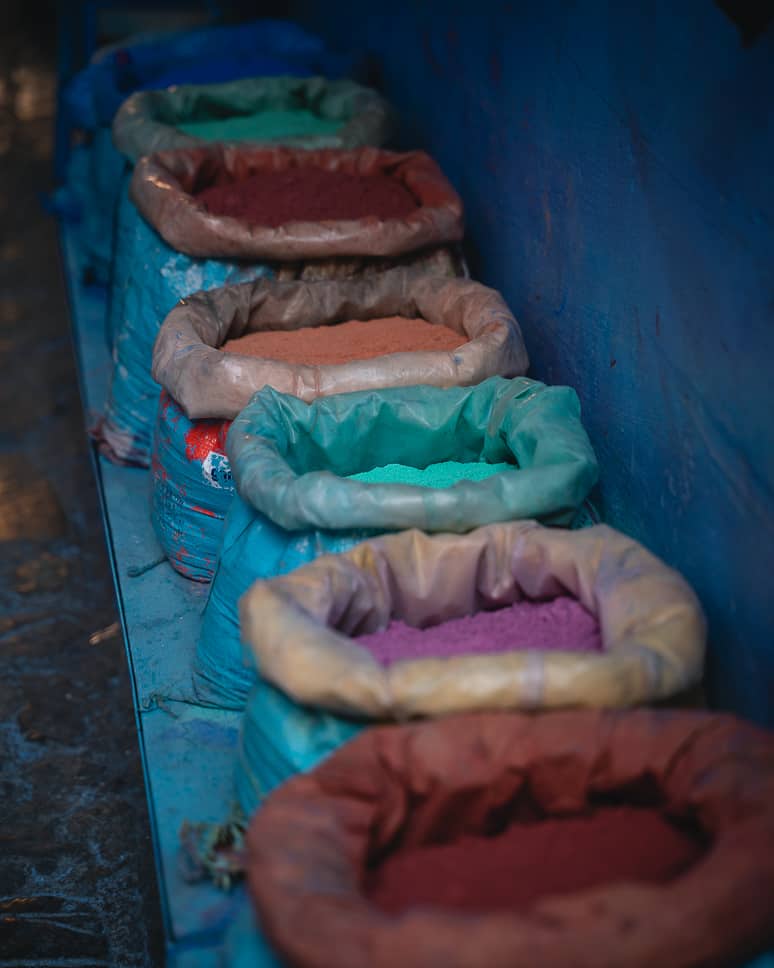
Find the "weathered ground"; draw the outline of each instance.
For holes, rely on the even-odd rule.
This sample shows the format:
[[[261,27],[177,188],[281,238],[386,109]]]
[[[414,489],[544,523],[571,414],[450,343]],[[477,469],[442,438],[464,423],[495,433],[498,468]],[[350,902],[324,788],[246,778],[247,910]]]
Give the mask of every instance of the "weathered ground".
[[[72,357],[54,221],[41,210],[38,195],[51,187],[52,122],[54,111],[54,28],[35,4],[25,18],[10,4],[1,15],[0,46],[0,475],[0,919],[0,966],[141,966],[162,964],[160,923],[146,807],[126,662],[120,636]]]

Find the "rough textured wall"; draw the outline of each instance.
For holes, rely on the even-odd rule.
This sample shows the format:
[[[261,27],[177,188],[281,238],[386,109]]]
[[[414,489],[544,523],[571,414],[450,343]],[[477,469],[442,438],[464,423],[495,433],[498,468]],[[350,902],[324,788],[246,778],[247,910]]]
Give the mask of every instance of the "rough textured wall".
[[[482,3],[476,15],[470,2],[418,3],[403,0],[367,7],[333,0],[292,5],[301,19],[335,43],[367,47],[380,57],[384,88],[404,115],[403,143],[428,149],[440,160],[466,201],[477,275],[502,290],[523,325],[536,377],[577,387],[602,468],[601,502],[606,519],[633,535],[687,574],[702,597],[711,622],[710,686],[715,701],[761,721],[774,722],[774,445],[771,423],[774,412],[774,135],[770,97],[774,86],[774,40],[771,28],[744,47],[737,27],[711,2],[621,4],[587,3]]]

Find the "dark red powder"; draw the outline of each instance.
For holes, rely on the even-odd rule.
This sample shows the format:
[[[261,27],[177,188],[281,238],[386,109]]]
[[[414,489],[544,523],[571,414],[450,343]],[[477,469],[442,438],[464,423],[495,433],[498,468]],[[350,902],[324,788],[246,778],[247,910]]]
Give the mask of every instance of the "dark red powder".
[[[417,208],[417,200],[399,179],[383,174],[357,175],[308,167],[258,174],[237,182],[205,188],[196,198],[210,213],[241,218],[252,224],[274,227],[293,221],[311,221],[356,219],[374,215],[382,219],[404,217]]]
[[[444,844],[432,844],[394,852],[366,874],[365,889],[372,901],[387,912],[399,913],[416,906],[433,906],[476,912],[499,910],[524,910],[544,896],[573,893],[614,882],[631,881],[662,883],[679,876],[698,860],[705,848],[699,837],[678,829],[653,808],[619,806],[599,808],[590,815],[562,818],[554,817],[531,823],[514,823],[496,837],[466,836]]]

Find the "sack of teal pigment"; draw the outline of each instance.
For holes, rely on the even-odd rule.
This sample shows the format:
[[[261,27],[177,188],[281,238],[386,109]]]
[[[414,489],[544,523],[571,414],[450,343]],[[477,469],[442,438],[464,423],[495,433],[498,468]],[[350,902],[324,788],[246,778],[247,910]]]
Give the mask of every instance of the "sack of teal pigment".
[[[170,35],[166,34],[98,52],[91,64],[77,75],[63,91],[62,137],[69,138],[74,128],[87,140],[71,155],[65,192],[71,209],[74,204],[79,222],[77,233],[89,278],[104,284],[109,281],[115,213],[122,177],[128,162],[112,143],[111,124],[122,102],[136,90],[161,89],[180,84],[214,84],[245,78],[286,75],[302,78],[316,73],[332,77],[345,73],[352,60],[327,52],[322,41],[293,24],[276,21],[261,21],[236,27],[221,27]],[[84,162],[89,176],[86,181],[79,175]]]
[[[448,279],[401,268],[360,279],[278,282],[264,279],[195,295],[175,307],[164,322],[154,348],[153,378],[164,388],[153,438],[153,524],[165,553],[178,572],[197,580],[211,580],[225,516],[234,490],[224,445],[229,423],[265,385],[307,400],[340,392],[423,383],[436,386],[473,385],[493,375],[509,377],[524,374],[529,364],[518,324],[498,293],[470,280]]]
[[[255,580],[283,574],[327,552],[341,552],[371,534],[415,528],[428,532],[462,533],[493,522],[537,517],[554,524],[568,524],[597,479],[597,462],[581,421],[577,394],[568,387],[549,387],[523,377],[512,380],[493,377],[474,387],[443,389],[425,386],[356,392],[320,398],[310,404],[267,388],[259,392],[231,426],[226,445],[237,493],[227,515],[219,561],[204,616],[194,676],[195,687],[202,700],[241,709],[256,672],[243,664],[236,602]]]
[[[666,698],[695,686],[702,677],[706,624],[695,595],[683,578],[630,538],[603,525],[579,531],[543,527],[532,521],[493,524],[466,534],[427,535],[414,530],[372,539],[340,555],[326,555],[282,577],[256,582],[240,599],[241,634],[260,672],[246,705],[236,779],[242,808],[249,816],[261,797],[292,774],[309,769],[369,722],[504,710],[540,710],[564,707],[625,707]]]
[[[178,300],[200,290],[274,273],[283,262],[291,275],[331,277],[363,274],[363,263],[375,272],[406,260],[431,273],[454,275],[461,271],[448,247],[462,237],[462,203],[435,163],[422,153],[397,154],[370,148],[350,152],[274,149],[233,149],[218,147],[173,152],[142,159],[134,171],[130,196],[141,212],[120,224],[110,314],[113,322],[115,367],[105,417],[98,432],[103,452],[112,459],[149,466],[150,438],[160,389],[150,373],[153,344],[162,322]],[[212,215],[198,195],[252,179],[270,178],[292,175],[289,186],[275,185],[265,212],[272,224],[256,226],[246,217]],[[327,194],[325,219],[297,221],[318,195],[319,177],[335,178],[338,192]],[[363,186],[373,191],[363,208]]]
[[[389,138],[394,127],[394,116],[386,101],[375,91],[349,80],[327,80],[321,77],[286,77],[248,78],[225,84],[183,85],[169,89],[137,92],[123,102],[113,121],[113,140],[118,150],[132,162],[154,153],[199,146],[211,141],[262,144],[271,142],[305,148],[352,148],[363,145],[381,145]]]

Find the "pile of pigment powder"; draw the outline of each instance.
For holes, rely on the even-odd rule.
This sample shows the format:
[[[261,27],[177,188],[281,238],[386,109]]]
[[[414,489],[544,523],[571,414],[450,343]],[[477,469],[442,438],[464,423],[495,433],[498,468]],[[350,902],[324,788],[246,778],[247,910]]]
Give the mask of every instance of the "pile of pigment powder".
[[[225,343],[222,349],[226,352],[308,365],[331,365],[372,358],[398,352],[421,351],[448,351],[458,348],[466,339],[447,326],[431,324],[424,320],[395,316],[362,321],[355,320],[332,325],[311,327],[288,331],[273,330],[251,333]]]
[[[360,219],[370,216],[387,219],[404,217],[417,209],[417,201],[411,192],[397,179],[384,174],[361,175],[310,167],[300,167],[279,171],[268,171],[234,182],[205,188],[195,196],[209,213],[240,218],[251,224],[275,228],[289,222]]]
[[[547,601],[521,601],[507,607],[450,620],[421,629],[410,626],[399,620],[393,620],[385,630],[355,638],[356,643],[365,648],[384,666],[403,660],[500,653],[519,650],[557,650],[590,652],[603,650],[598,620],[574,598],[563,596]]]
[[[505,462],[496,463],[444,461],[431,464],[424,468],[419,468],[397,463],[380,466],[348,476],[350,479],[366,483],[384,483],[403,484],[431,488],[447,488],[463,481],[482,481],[497,474],[518,469],[516,465]]]
[[[395,851],[366,873],[365,891],[373,903],[394,915],[423,905],[473,912],[525,910],[543,897],[569,894],[619,882],[665,883],[681,875],[699,860],[706,847],[698,834],[675,827],[654,808],[626,806],[601,807],[590,815],[548,818],[531,822],[515,822],[495,837],[468,835],[446,842],[427,844]]]
[[[239,115],[218,119],[214,118],[179,122],[176,126],[178,130],[195,137],[209,141],[251,141],[268,143],[309,136],[335,134],[342,125],[341,121],[323,118],[305,109],[298,110],[272,110],[260,111],[250,115]]]

